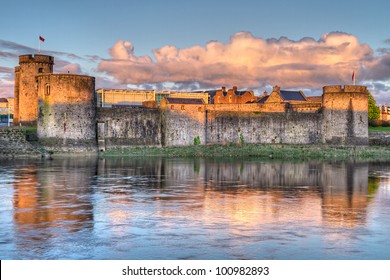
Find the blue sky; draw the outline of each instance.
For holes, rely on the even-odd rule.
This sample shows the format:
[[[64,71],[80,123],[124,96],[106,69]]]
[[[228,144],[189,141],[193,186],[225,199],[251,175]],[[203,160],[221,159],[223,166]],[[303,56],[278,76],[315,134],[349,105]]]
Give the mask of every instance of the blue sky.
[[[236,84],[240,87],[255,89],[259,92],[270,89],[276,83],[283,88],[299,88],[309,95],[319,93],[322,85],[351,83],[350,76],[355,70],[358,83],[367,85],[379,103],[390,102],[390,41],[390,1],[276,1],[203,1],[152,1],[148,0],[108,1],[49,1],[2,1],[0,12],[0,96],[13,95],[13,67],[17,65],[18,55],[37,52],[39,34],[46,39],[41,45],[42,53],[55,56],[57,72],[67,71],[97,76],[97,87],[176,89],[185,90],[190,89],[230,87]]]

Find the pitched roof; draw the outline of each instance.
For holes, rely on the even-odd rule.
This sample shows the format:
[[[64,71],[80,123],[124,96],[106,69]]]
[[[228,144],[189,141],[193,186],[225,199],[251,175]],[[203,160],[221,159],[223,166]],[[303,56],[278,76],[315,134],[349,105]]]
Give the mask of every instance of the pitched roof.
[[[0,98],[0,102],[4,103],[8,103],[8,100],[5,98]]]
[[[306,100],[301,91],[292,91],[280,90],[280,96],[281,96],[283,100],[287,101],[291,100],[302,101],[306,101]]]
[[[313,102],[322,102],[322,96],[308,96],[306,97],[308,101]]]
[[[257,102],[260,104],[264,104],[265,102],[269,97],[269,95],[265,96],[261,96],[259,101]]]
[[[245,94],[246,92],[250,92],[248,91],[237,91],[234,93],[238,96],[241,96]]]
[[[204,102],[202,98],[176,98],[168,97],[166,98],[168,102],[168,103],[173,104],[204,104]]]

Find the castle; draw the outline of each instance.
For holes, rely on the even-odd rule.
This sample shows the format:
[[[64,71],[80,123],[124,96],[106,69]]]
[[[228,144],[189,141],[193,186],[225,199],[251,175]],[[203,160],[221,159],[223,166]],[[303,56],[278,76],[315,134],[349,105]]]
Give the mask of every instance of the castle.
[[[163,97],[160,106],[150,106],[126,107],[97,107],[97,95],[95,91],[95,77],[71,74],[53,74],[54,57],[36,53],[35,55],[20,55],[19,66],[15,67],[15,101],[14,124],[37,124],[38,141],[49,151],[57,152],[76,151],[101,151],[112,148],[143,146],[178,146],[193,145],[195,138],[199,138],[202,144],[215,144],[236,143],[242,141],[246,143],[322,144],[347,145],[368,145],[368,96],[366,86],[324,86],[322,98],[306,98],[303,93],[283,91],[275,85],[273,92],[258,98],[249,93],[235,94],[236,88],[227,91],[223,88],[209,95],[213,102],[206,102],[201,98],[183,98]]]

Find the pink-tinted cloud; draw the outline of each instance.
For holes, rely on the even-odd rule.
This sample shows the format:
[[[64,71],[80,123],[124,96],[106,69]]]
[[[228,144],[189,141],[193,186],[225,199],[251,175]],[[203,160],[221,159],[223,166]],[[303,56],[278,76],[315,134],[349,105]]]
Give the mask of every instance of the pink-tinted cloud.
[[[389,74],[383,73],[369,76],[367,70],[375,69],[379,72],[387,69],[387,63],[385,57],[375,57],[372,49],[366,44],[360,43],[357,37],[346,33],[334,32],[322,35],[320,39],[306,38],[296,41],[283,37],[279,39],[265,39],[254,37],[251,33],[241,32],[232,36],[227,44],[216,41],[208,42],[205,47],[197,46],[180,49],[174,46],[165,46],[153,51],[153,58],[146,56],[135,56],[132,43],[124,41],[118,41],[110,50],[111,59],[103,60],[98,67],[99,71],[105,72],[125,84],[160,84],[166,82],[171,82],[183,85],[197,83],[204,86],[236,85],[240,87],[259,87],[271,84],[279,84],[286,88],[319,88],[327,84],[346,84],[351,82],[352,70],[370,79],[377,77],[383,79],[389,79]]]
[[[14,94],[14,81],[5,80],[1,80],[0,78],[0,97],[12,97]]]
[[[79,64],[75,63],[69,63],[71,64],[66,64],[60,67],[57,66],[56,68],[56,72],[61,73],[81,74],[82,74],[82,72]]]
[[[0,97],[11,97],[13,96],[14,86],[14,70],[13,68],[0,66]]]

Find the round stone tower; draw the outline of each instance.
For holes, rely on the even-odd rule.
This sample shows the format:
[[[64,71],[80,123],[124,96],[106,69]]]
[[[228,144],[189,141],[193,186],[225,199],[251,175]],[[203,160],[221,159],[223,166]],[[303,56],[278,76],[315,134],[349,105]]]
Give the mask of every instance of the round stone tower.
[[[96,151],[97,147],[96,142],[96,123],[95,78],[90,76],[77,75],[71,74],[42,74],[37,76],[38,106],[38,123],[37,130],[39,142],[49,151],[61,152],[70,151],[74,152],[87,151]]]
[[[19,66],[15,67],[15,106],[14,123],[21,123],[27,125],[35,125],[37,120],[38,103],[36,81],[36,75],[43,73],[53,73],[54,58],[52,56],[37,54],[33,55],[29,54],[19,56]]]

